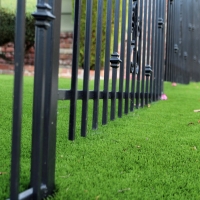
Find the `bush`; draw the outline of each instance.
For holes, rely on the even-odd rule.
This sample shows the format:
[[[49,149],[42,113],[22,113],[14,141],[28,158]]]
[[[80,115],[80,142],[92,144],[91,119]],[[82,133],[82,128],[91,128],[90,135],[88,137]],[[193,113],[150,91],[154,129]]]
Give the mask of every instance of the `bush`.
[[[81,12],[80,31],[80,43],[79,62],[79,66],[83,68],[84,68],[84,59],[85,51],[84,53],[85,43],[85,33],[86,15],[86,0],[82,0]],[[96,29],[97,11],[98,1],[94,0],[96,1],[93,1],[92,20],[91,42],[90,61],[90,69],[95,69],[96,42]],[[103,69],[104,57],[105,52],[106,30],[106,2],[108,1],[104,1],[103,10],[103,15],[102,24],[103,22],[102,31],[102,38],[101,59],[101,66]],[[73,2],[73,8],[74,6],[74,0]]]
[[[13,42],[14,44],[15,32],[15,14],[14,12],[4,8],[0,8],[0,46],[1,46],[9,42]],[[26,49],[27,51],[30,47],[34,46],[35,28],[35,23],[34,19],[31,14],[32,13],[26,13],[26,24],[25,43]]]

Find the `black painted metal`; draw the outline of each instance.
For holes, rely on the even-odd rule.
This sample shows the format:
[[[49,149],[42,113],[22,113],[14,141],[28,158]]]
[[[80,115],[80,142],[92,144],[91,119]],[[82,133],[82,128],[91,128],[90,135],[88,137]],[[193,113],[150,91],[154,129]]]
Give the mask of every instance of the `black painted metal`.
[[[159,81],[160,75],[159,77],[160,65],[159,67],[160,63],[159,62],[161,54],[160,53],[160,41],[161,33],[159,23],[160,13],[160,9],[161,1],[159,0],[157,0],[156,18],[156,34],[157,32],[156,39],[156,46],[155,61],[156,61],[155,64],[155,93],[154,91],[155,100],[157,101],[159,97],[158,90],[159,92]]]
[[[52,12],[56,17],[54,21],[50,22],[50,27],[47,31],[46,57],[45,78],[45,95],[44,100],[45,104],[44,109],[44,126],[43,151],[43,155],[42,178],[42,182],[43,186],[46,186],[47,190],[43,187],[45,197],[46,196],[51,194],[55,187],[55,168],[56,146],[56,134],[57,114],[56,116],[57,110],[57,99],[58,77],[59,56],[60,32],[60,22],[61,4],[61,0],[49,0],[49,4],[52,8]],[[53,40],[50,38],[54,38]]]
[[[20,163],[21,141],[21,134],[22,112],[22,108],[23,78],[24,50],[25,28],[25,1],[18,0],[17,5],[16,24],[20,24],[20,26],[15,26],[15,67],[14,88],[14,92],[13,111],[13,115],[12,136],[12,148],[11,169],[11,176],[10,195],[10,199],[13,200],[18,196],[19,191],[20,169]]]
[[[138,73],[138,39],[138,1],[133,1],[132,10],[132,42],[131,40],[132,54],[133,60],[130,72],[132,73],[131,88],[131,93],[134,94],[130,96],[130,111],[132,112],[134,110],[135,92],[135,80]]]
[[[166,1],[162,1],[161,4],[161,20],[162,18],[161,22],[160,27],[161,25],[161,39],[160,43],[161,47],[161,56],[160,67],[161,65],[160,70],[160,82],[159,80],[160,88],[159,92],[160,98],[161,96],[164,92],[164,87],[163,89],[164,85],[163,86],[164,82],[164,75],[165,65],[165,61],[164,61],[166,53],[165,54],[165,49],[163,48],[165,45],[165,31],[166,17],[165,13],[166,7]]]
[[[93,115],[92,128],[97,130],[99,122],[100,100],[103,100],[102,113],[102,125],[108,124],[108,114],[113,121],[116,117],[116,113],[121,117],[137,108],[143,107],[159,99],[163,93],[163,80],[187,84],[190,80],[195,81],[200,81],[200,54],[199,24],[200,18],[199,11],[200,5],[199,1],[193,0],[168,1],[164,0],[113,0],[108,1],[98,0],[98,7],[94,8],[91,0],[86,0],[86,21],[83,90],[77,90],[78,74],[79,44],[80,26],[82,0],[76,0],[74,9],[74,36],[72,66],[71,88],[67,90],[58,90],[59,43],[59,34],[61,6],[61,0],[38,0],[37,10],[33,15],[36,20],[36,31],[35,48],[36,46],[33,111],[31,174],[30,188],[19,194],[19,182],[21,126],[23,71],[25,18],[25,1],[18,1],[16,23],[15,62],[15,80],[13,110],[12,154],[10,199],[41,199],[52,193],[55,187],[55,161],[57,100],[70,100],[69,133],[69,140],[75,140],[76,126],[77,101],[82,100],[81,136],[86,136],[88,124],[89,100],[93,100]],[[89,83],[91,36],[96,34],[96,51],[94,90],[89,91]],[[92,8],[97,10],[96,32],[92,34]],[[104,56],[105,60],[103,64],[104,70],[103,90],[101,90],[100,71],[102,64],[99,58]],[[102,32],[103,28],[104,5],[106,8],[106,33]],[[106,46],[102,45],[103,34],[105,34]],[[100,55],[104,47],[105,55]],[[110,81],[110,68],[113,76]],[[118,78],[119,80],[119,87],[117,92]],[[165,30],[168,35],[165,39]]]
[[[124,113],[127,114],[128,114],[129,110],[129,98],[130,82],[130,76],[131,60],[131,48],[132,50],[131,43],[131,39],[132,35],[131,34],[127,34],[127,44],[126,61],[126,76],[125,93],[125,100]],[[133,10],[133,4],[138,2],[136,1],[129,1],[128,6],[128,26],[127,33],[131,33],[133,26],[132,28],[133,18],[133,13],[132,8]],[[136,22],[137,23],[137,19],[134,19]]]
[[[151,59],[152,75],[150,77],[150,102],[154,101],[153,100],[154,86],[155,67],[155,61],[154,57],[155,47],[155,32],[156,26],[157,24],[155,22],[156,14],[155,10],[156,12],[156,1],[151,2],[153,3],[152,8],[152,32],[151,47]]]
[[[146,54],[146,42],[147,44],[146,40],[147,32],[146,34],[147,28],[147,22],[146,24],[147,20],[147,1],[143,1],[144,6],[143,13],[143,28],[142,35],[143,33],[142,42],[143,40],[142,56],[141,63],[142,61],[142,68],[141,66],[142,73],[141,90],[142,94],[144,94],[145,90],[145,70]],[[141,107],[144,107],[144,95],[142,95],[141,102]]]
[[[165,64],[164,59],[165,53],[163,47],[164,45],[165,47],[165,25],[166,21],[165,16],[165,7],[166,1],[161,1],[161,12],[160,14],[161,18],[160,23],[161,35],[160,42],[161,48],[160,46],[161,51],[159,52],[161,52],[160,63],[160,81],[159,79],[160,90],[158,91],[159,93],[159,97],[160,95],[160,98],[163,93],[163,84],[164,74],[163,72],[165,68]]]
[[[199,22],[199,2],[194,0],[181,0],[179,1],[170,1],[168,5],[168,15],[167,46],[166,63],[165,76],[165,80],[180,83],[189,84],[190,80],[195,81],[199,81],[199,67],[200,63],[199,54]]]
[[[34,86],[33,109],[32,137],[32,148],[31,171],[31,185],[33,188],[33,199],[42,199],[41,189],[42,179],[43,151],[44,131],[45,133],[44,126],[44,116],[45,94],[46,91],[45,86],[45,80],[46,76],[45,72],[46,64],[46,56],[47,50],[46,52],[47,42],[47,29],[50,25],[50,21],[55,18],[51,13],[51,6],[44,1],[43,0],[39,0],[37,6],[37,11],[33,15],[36,20],[35,26],[36,24],[36,37],[35,44],[36,48],[35,61],[35,67]]]
[[[119,91],[120,95],[118,103],[118,117],[122,117],[123,103],[123,99],[124,83],[124,76],[125,60],[125,44],[126,28],[126,16],[127,10],[126,12],[127,1],[125,0],[122,3],[122,13],[121,30],[121,42],[120,57],[123,58],[124,62],[121,62],[120,65],[120,69],[119,86]]]
[[[152,8],[152,4],[151,0],[149,0],[148,3],[148,27],[147,38],[148,36],[147,41],[147,60],[145,65],[145,69],[146,83],[146,87],[145,91],[147,91],[144,93],[149,93],[149,77],[150,77],[152,72],[152,68],[150,64],[150,49],[151,45],[150,41],[151,37],[152,37],[150,27],[151,29],[151,22],[150,24],[151,20]],[[148,105],[149,101],[149,98],[145,98],[145,105]]]
[[[81,6],[81,0],[76,0],[75,3],[74,25],[74,39],[73,48],[72,67],[71,89],[72,95],[70,101],[70,108],[69,127],[69,140],[74,140],[75,138],[76,124],[76,120],[77,102],[77,82],[78,76],[77,78],[78,70],[79,51],[79,44],[80,24]]]
[[[138,61],[139,66],[139,70],[137,76],[137,84],[136,88],[137,86],[136,93],[138,94],[140,94],[140,87],[141,71],[142,67],[141,66],[141,61],[142,47],[142,43],[141,39],[142,40],[143,25],[142,21],[143,23],[142,15],[143,17],[143,0],[140,0],[139,3],[139,15],[138,20],[139,26],[138,24],[139,28],[139,32],[138,47],[138,51],[139,63]],[[140,96],[138,95],[136,98],[136,108],[139,108],[140,104],[140,99],[138,97]]]
[[[153,57],[154,55],[153,61],[154,59],[154,67],[153,65],[154,70],[153,85],[153,101],[156,101],[157,99],[157,87],[158,71],[158,37],[159,39],[158,34],[158,30],[159,32],[158,25],[158,20],[159,14],[158,16],[159,8],[159,0],[156,0],[155,3],[156,8],[155,11],[155,38],[154,54]]]
[[[118,52],[118,48],[119,32],[119,18],[120,4],[120,0],[115,0],[115,5],[114,12],[115,10],[114,17],[114,41],[113,52]],[[110,119],[113,120],[115,119],[116,103],[116,91],[117,75],[117,68],[112,68],[112,93],[111,104],[111,108]],[[118,62],[120,62],[121,61],[119,57]],[[112,66],[112,61],[111,63],[111,68]]]
[[[98,3],[98,9],[97,26],[97,31],[96,36],[97,34],[96,41],[96,53],[95,70],[95,79],[94,88],[95,94],[93,106],[93,123],[92,125],[93,129],[97,129],[98,125],[99,106],[99,95],[100,79],[100,75],[101,61],[99,58],[101,57],[101,53],[102,33],[102,24],[103,6],[103,0],[99,0]]]
[[[87,1],[86,8],[86,21],[85,40],[85,50],[86,54],[85,52],[84,64],[84,74],[83,85],[83,89],[84,95],[82,103],[82,114],[81,131],[81,136],[85,137],[86,136],[87,128],[88,109],[88,103],[89,79],[90,61],[90,47],[91,39],[92,21],[92,10],[93,0],[89,1]]]
[[[111,38],[111,29],[112,11],[112,1],[107,1],[107,8],[106,31],[106,42],[105,55],[105,59],[104,76],[104,93],[103,106],[103,110],[102,123],[103,125],[107,124],[108,107],[109,83],[109,73],[110,57],[107,56],[110,54]]]

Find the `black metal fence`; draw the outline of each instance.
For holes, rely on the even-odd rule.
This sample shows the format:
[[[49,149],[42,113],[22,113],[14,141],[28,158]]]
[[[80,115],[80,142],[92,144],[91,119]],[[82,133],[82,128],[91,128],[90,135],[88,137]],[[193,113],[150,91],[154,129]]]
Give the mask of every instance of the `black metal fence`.
[[[200,28],[199,23],[200,17],[199,12],[200,6],[200,2],[195,0],[180,0],[178,1],[174,0],[170,0],[168,7],[168,18],[167,41],[167,50],[165,80],[170,81],[187,84],[191,81],[200,81],[200,50],[199,46],[200,42],[199,34]]]
[[[88,105],[88,100],[93,99],[93,119],[92,128],[97,129],[99,120],[101,120],[103,125],[107,124],[108,120],[113,120],[117,117],[122,117],[122,115],[134,111],[135,108],[143,107],[148,104],[159,99],[163,92],[164,67],[165,51],[165,34],[166,10],[167,2],[163,0],[98,0],[98,7],[94,8],[92,0],[86,0],[86,18],[84,60],[84,71],[83,88],[81,91],[77,90],[78,73],[79,63],[79,42],[80,30],[80,23],[82,0],[76,0],[74,10],[74,34],[72,67],[71,88],[64,90],[58,90],[59,44],[59,34],[61,7],[61,0],[38,0],[37,6],[37,10],[33,15],[36,21],[35,56],[35,65],[34,88],[32,127],[32,148],[30,188],[19,194],[20,164],[21,134],[23,83],[24,34],[25,30],[25,0],[18,0],[17,3],[15,46],[15,72],[13,114],[12,151],[10,199],[41,199],[51,194],[54,188],[56,134],[57,104],[57,100],[70,100],[69,131],[69,139],[74,141],[76,130],[76,123],[77,101],[82,100],[81,136],[85,137],[87,133]],[[96,52],[95,71],[94,90],[89,92],[90,49],[91,48],[92,12],[92,8],[97,10],[96,35]],[[104,57],[104,71],[103,90],[100,90],[100,70],[101,66],[100,57]],[[102,26],[106,26],[106,46],[102,47]],[[106,24],[102,24],[102,7],[106,5]],[[102,119],[99,118],[99,103],[102,99],[103,107]],[[168,56],[168,63],[177,60]],[[101,56],[101,48],[105,48],[105,54]],[[117,73],[119,73],[119,85],[117,85]],[[168,48],[172,48],[172,42],[168,45]],[[168,34],[171,41],[172,34]],[[111,90],[108,89],[111,82]],[[172,28],[168,32],[172,33]],[[169,11],[173,12],[174,8]],[[110,100],[111,106],[108,105]],[[111,73],[112,78],[109,79]]]

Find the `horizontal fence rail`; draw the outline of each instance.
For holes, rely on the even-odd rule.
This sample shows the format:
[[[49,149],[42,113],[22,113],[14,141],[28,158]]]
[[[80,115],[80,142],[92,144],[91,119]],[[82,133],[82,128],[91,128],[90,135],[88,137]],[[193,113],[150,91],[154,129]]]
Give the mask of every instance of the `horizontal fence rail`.
[[[163,92],[164,67],[165,49],[165,17],[166,1],[152,0],[129,1],[125,0],[105,1],[99,0],[97,8],[93,6],[93,1],[86,1],[86,17],[85,32],[80,32],[81,5],[80,1],[76,1],[75,8],[74,40],[71,87],[70,89],[63,89],[58,91],[58,100],[70,100],[70,106],[69,139],[74,141],[76,132],[76,123],[77,101],[82,99],[81,136],[85,137],[87,133],[88,121],[88,104],[89,100],[93,99],[93,117],[92,128],[97,130],[99,122],[99,100],[103,99],[102,124],[107,124],[109,117],[111,121],[118,117],[122,117],[123,113],[127,114],[136,108],[143,107],[148,104],[159,99]],[[89,90],[89,71],[90,69],[91,37],[95,28],[96,47],[94,91]],[[80,52],[78,49],[79,41],[79,36],[84,34],[84,59],[83,64],[84,68],[83,87],[82,91],[77,89],[77,82]],[[100,90],[100,70],[103,65],[104,71],[103,90]],[[92,9],[97,13],[97,18],[95,23],[91,23]],[[106,15],[105,33],[102,31],[103,15]],[[102,46],[102,36],[106,41],[106,45]],[[106,6],[106,13],[103,14],[103,6]],[[102,63],[100,58],[104,58]],[[102,55],[102,48],[104,53]]]

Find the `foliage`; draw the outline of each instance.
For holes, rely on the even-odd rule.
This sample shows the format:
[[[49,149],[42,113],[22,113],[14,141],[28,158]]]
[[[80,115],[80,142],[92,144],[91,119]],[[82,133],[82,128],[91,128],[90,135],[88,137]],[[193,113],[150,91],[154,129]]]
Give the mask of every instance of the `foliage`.
[[[3,8],[1,8],[0,11],[0,46],[5,44],[6,43],[10,42],[14,42],[15,32],[14,34],[15,26],[15,14],[13,11]],[[26,49],[27,49],[34,45],[34,40],[35,30],[34,19],[30,13],[26,13],[26,26],[25,41]]]
[[[164,199],[200,199],[199,186],[200,139],[199,134],[200,122],[199,124],[200,114],[192,111],[199,108],[200,91],[200,83],[192,83],[188,85],[178,85],[172,88],[171,83],[165,83],[165,92],[168,96],[168,100],[154,103],[148,108],[139,109],[111,122],[104,126],[99,125],[98,130],[91,130],[93,101],[89,101],[88,120],[88,134],[86,138],[80,137],[80,122],[82,101],[77,101],[77,125],[76,140],[73,142],[67,140],[66,130],[68,126],[69,108],[69,101],[58,101],[58,111],[56,169],[56,192],[52,200],[67,199]],[[1,143],[0,166],[0,172],[3,172],[0,178],[0,199],[5,199],[9,197],[9,183],[11,136],[12,103],[13,87],[13,76],[0,75],[0,90],[3,97],[1,100],[2,107],[0,113],[0,139]],[[27,189],[29,184],[30,172],[31,136],[32,99],[33,77],[24,77],[23,113],[21,163],[20,191]],[[71,79],[59,79],[59,88],[69,88],[71,83]],[[90,89],[92,89],[94,82],[90,81]],[[82,81],[79,81],[79,88],[82,88]],[[101,113],[102,103],[99,107]],[[101,81],[101,88],[104,86]]]
[[[91,44],[90,49],[91,47],[90,54],[90,69],[95,69],[96,49],[96,41],[97,21],[97,11],[98,1],[93,1],[92,17],[92,21],[91,40]],[[81,11],[80,30],[80,43],[79,62],[79,66],[83,68],[84,68],[85,44],[85,35],[86,15],[86,0],[82,0]],[[101,68],[103,68],[104,62],[105,52],[106,32],[106,12],[107,6],[106,8],[107,0],[104,0],[103,3],[103,13],[102,24],[103,24],[102,28],[102,32],[101,53]],[[112,30],[111,33],[110,37],[113,38],[113,32]],[[112,13],[114,13],[114,9],[112,9]],[[113,31],[113,21],[112,23],[112,29]],[[73,9],[74,7],[74,0],[73,2]],[[113,4],[114,6],[114,2],[113,0]]]
[[[1,3],[0,7],[8,9],[13,11],[16,10],[16,5],[17,1],[11,0],[1,0],[0,3]],[[36,7],[37,0],[27,0],[26,3],[26,12],[27,12],[31,13],[35,11]]]

